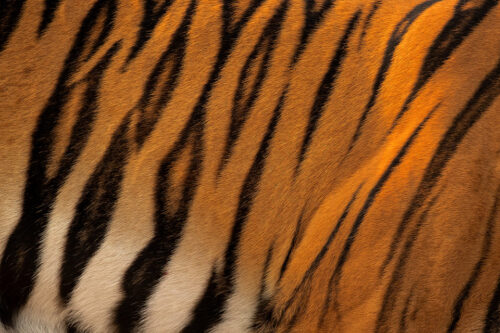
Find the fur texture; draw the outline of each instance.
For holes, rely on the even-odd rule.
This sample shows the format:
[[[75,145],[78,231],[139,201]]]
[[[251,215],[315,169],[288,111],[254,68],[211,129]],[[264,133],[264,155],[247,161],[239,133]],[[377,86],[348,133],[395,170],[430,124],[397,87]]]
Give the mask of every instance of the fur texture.
[[[7,331],[25,332],[363,332],[500,332],[500,7],[497,0],[167,0],[120,1],[20,0],[0,3],[0,319]]]

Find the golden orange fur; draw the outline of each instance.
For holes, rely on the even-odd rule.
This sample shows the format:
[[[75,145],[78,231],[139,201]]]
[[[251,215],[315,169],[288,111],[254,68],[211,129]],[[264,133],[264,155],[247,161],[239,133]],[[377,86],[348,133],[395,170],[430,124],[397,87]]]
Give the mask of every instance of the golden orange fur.
[[[60,330],[174,332],[435,332],[500,332],[500,6],[497,1],[483,0],[304,0],[58,1],[50,17],[49,2],[30,0],[8,3],[0,16],[0,316],[7,330]]]

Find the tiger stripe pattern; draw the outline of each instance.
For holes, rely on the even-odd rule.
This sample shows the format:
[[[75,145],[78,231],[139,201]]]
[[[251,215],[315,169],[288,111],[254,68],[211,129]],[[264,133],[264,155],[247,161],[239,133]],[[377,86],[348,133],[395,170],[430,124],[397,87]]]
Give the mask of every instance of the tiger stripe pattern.
[[[498,0],[91,0],[0,0],[0,332],[408,332],[500,332],[500,8]]]

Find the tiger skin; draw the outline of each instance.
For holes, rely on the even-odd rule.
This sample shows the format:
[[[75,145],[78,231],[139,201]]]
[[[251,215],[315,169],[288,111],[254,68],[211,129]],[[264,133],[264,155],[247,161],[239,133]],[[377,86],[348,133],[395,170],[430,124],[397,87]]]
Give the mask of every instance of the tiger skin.
[[[169,0],[15,1],[0,2],[0,319],[7,332],[500,332],[500,6],[496,0]]]

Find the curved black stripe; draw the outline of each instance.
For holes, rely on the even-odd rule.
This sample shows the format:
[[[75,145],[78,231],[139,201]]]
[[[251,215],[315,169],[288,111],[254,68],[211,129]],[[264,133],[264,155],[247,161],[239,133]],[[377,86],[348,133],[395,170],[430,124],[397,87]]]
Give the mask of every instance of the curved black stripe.
[[[14,1],[6,0],[1,0],[0,3],[0,52],[3,51],[7,44],[9,38],[16,28],[20,20],[25,1],[26,0],[18,0]]]
[[[294,311],[289,321],[286,325],[286,329],[282,332],[287,333],[292,332],[299,319],[306,313],[309,307],[310,297],[312,293],[311,283],[308,279],[301,289],[301,294],[296,296],[294,299],[295,303],[297,303],[293,310]]]
[[[231,113],[231,119],[223,154],[219,163],[217,174],[219,176],[230,158],[232,153],[233,148],[240,135],[241,130],[247,119],[250,110],[253,106],[259,95],[263,82],[267,75],[269,63],[277,40],[279,36],[284,17],[284,12],[281,7],[269,21],[265,27],[262,34],[247,60],[240,74],[238,85],[233,101],[233,107]],[[261,52],[263,54],[255,80],[249,92],[245,93],[247,83],[251,68],[255,65],[256,61]],[[244,98],[247,93],[247,99]]]
[[[223,299],[219,296],[222,291],[217,281],[218,277],[215,268],[214,268],[206,287],[203,295],[198,302],[192,314],[192,318],[196,318],[196,320],[190,320],[186,327],[183,328],[182,333],[200,333],[205,332],[210,324],[213,320],[213,311],[210,309],[218,309],[222,307]]]
[[[291,242],[286,254],[285,258],[281,266],[279,275],[278,282],[282,279],[283,275],[287,268],[290,260],[298,244],[298,236],[300,231],[304,213],[304,209],[303,209],[301,214],[297,221]]]
[[[497,282],[497,285],[492,298],[488,307],[487,314],[485,320],[484,333],[498,333],[498,329],[500,328],[500,277]]]
[[[465,107],[454,119],[451,125],[440,141],[438,147],[435,152],[425,171],[424,175],[399,225],[396,233],[391,244],[390,250],[381,268],[380,275],[385,269],[394,256],[396,248],[404,231],[412,218],[422,206],[433,189],[436,185],[442,173],[448,162],[455,153],[458,147],[471,127],[479,120],[482,115],[491,105],[497,96],[500,95],[500,61],[493,70],[487,75]],[[380,330],[385,323],[390,310],[392,310],[396,294],[398,292],[400,280],[408,259],[410,251],[416,239],[416,236],[410,236],[406,241],[403,248],[403,252],[400,257],[392,276],[387,290],[384,296],[384,300],[378,317],[377,326]],[[417,233],[422,223],[420,220],[413,229],[411,233],[413,235]]]
[[[394,53],[415,20],[424,12],[434,4],[442,0],[428,0],[416,6],[397,24],[387,44],[382,61],[381,65],[376,76],[375,81],[372,87],[372,91],[369,99],[358,121],[357,126],[353,135],[349,146],[348,153],[350,152],[359,138],[363,126],[369,113],[375,104],[379,94],[382,85],[386,78],[389,69],[392,63]]]
[[[187,35],[193,17],[196,1],[192,0],[186,12],[182,22],[175,32],[171,41],[161,56],[148,78],[145,84],[143,93],[136,108],[140,111],[140,116],[137,123],[136,142],[141,147],[154,128],[161,115],[161,111],[167,104],[170,100],[173,92],[176,87],[182,71],[182,65],[184,61]],[[167,77],[161,80],[161,77],[165,71],[168,62],[173,62]],[[157,97],[153,95],[156,92]]]
[[[431,45],[419,73],[418,78],[404,104],[391,125],[391,132],[397,124],[400,119],[407,111],[420,90],[431,77],[444,63],[449,57],[454,50],[458,48],[465,39],[473,30],[478,25],[494,6],[498,4],[498,0],[485,0],[482,5],[471,8],[467,8],[472,0],[462,0],[455,6],[455,14],[447,23]]]
[[[461,316],[463,304],[469,296],[471,290],[477,281],[485,262],[488,257],[491,245],[494,228],[500,202],[500,185],[497,190],[492,209],[489,217],[487,223],[480,257],[475,266],[467,282],[459,294],[459,295],[454,304],[454,308],[452,314],[452,319],[448,327],[447,332],[451,333],[455,330]]]
[[[414,285],[410,290],[409,296],[407,298],[401,315],[399,329],[400,327],[400,332],[405,332],[408,330],[407,325],[408,314],[409,312],[410,306],[414,293]]]
[[[269,302],[269,298],[265,294],[267,278],[269,274],[269,267],[274,253],[275,243],[275,239],[274,239],[268,249],[267,252],[262,272],[259,291],[257,301],[257,305],[253,317],[252,323],[248,329],[256,330],[260,328],[263,323],[261,322],[263,313],[266,306]]]
[[[60,0],[45,0],[44,5],[44,10],[42,15],[42,19],[38,28],[38,37],[41,37],[50,23],[51,23],[54,17],[55,13],[58,8],[60,4]]]
[[[359,17],[361,12],[359,9],[350,20],[346,29],[340,41],[327,71],[323,77],[322,81],[317,91],[313,106],[309,114],[309,119],[306,130],[298,156],[298,161],[295,168],[295,176],[297,175],[310,145],[314,133],[317,127],[319,121],[324,111],[326,102],[328,101],[340,70],[343,60],[347,54],[347,50],[350,37],[358,23]]]
[[[231,233],[230,239],[225,252],[225,261],[222,273],[217,279],[214,277],[208,285],[203,295],[194,310],[190,321],[183,332],[196,332],[192,329],[195,327],[197,332],[206,332],[221,320],[223,310],[227,300],[233,291],[234,275],[236,268],[237,253],[239,246],[241,234],[248,217],[259,183],[266,161],[267,154],[279,120],[286,92],[286,89],[282,94],[273,114],[254,160],[246,177],[240,193],[238,206]],[[289,2],[285,0],[284,4]]]
[[[57,127],[61,116],[74,88],[69,83],[74,73],[78,70],[82,63],[82,52],[92,41],[88,39],[92,34],[98,18],[105,10],[108,0],[99,0],[92,7],[83,21],[74,43],[67,57],[55,88],[45,107],[42,111],[38,119],[35,131],[32,135],[32,144],[24,192],[22,212],[21,218],[9,238],[0,265],[0,320],[8,325],[12,323],[13,317],[26,302],[34,285],[36,273],[38,269],[41,243],[52,208],[59,190],[64,183],[87,141],[92,125],[92,118],[85,115],[80,115],[81,126],[73,128],[69,145],[64,152],[54,176],[50,178],[48,174],[49,165],[52,159]]]

